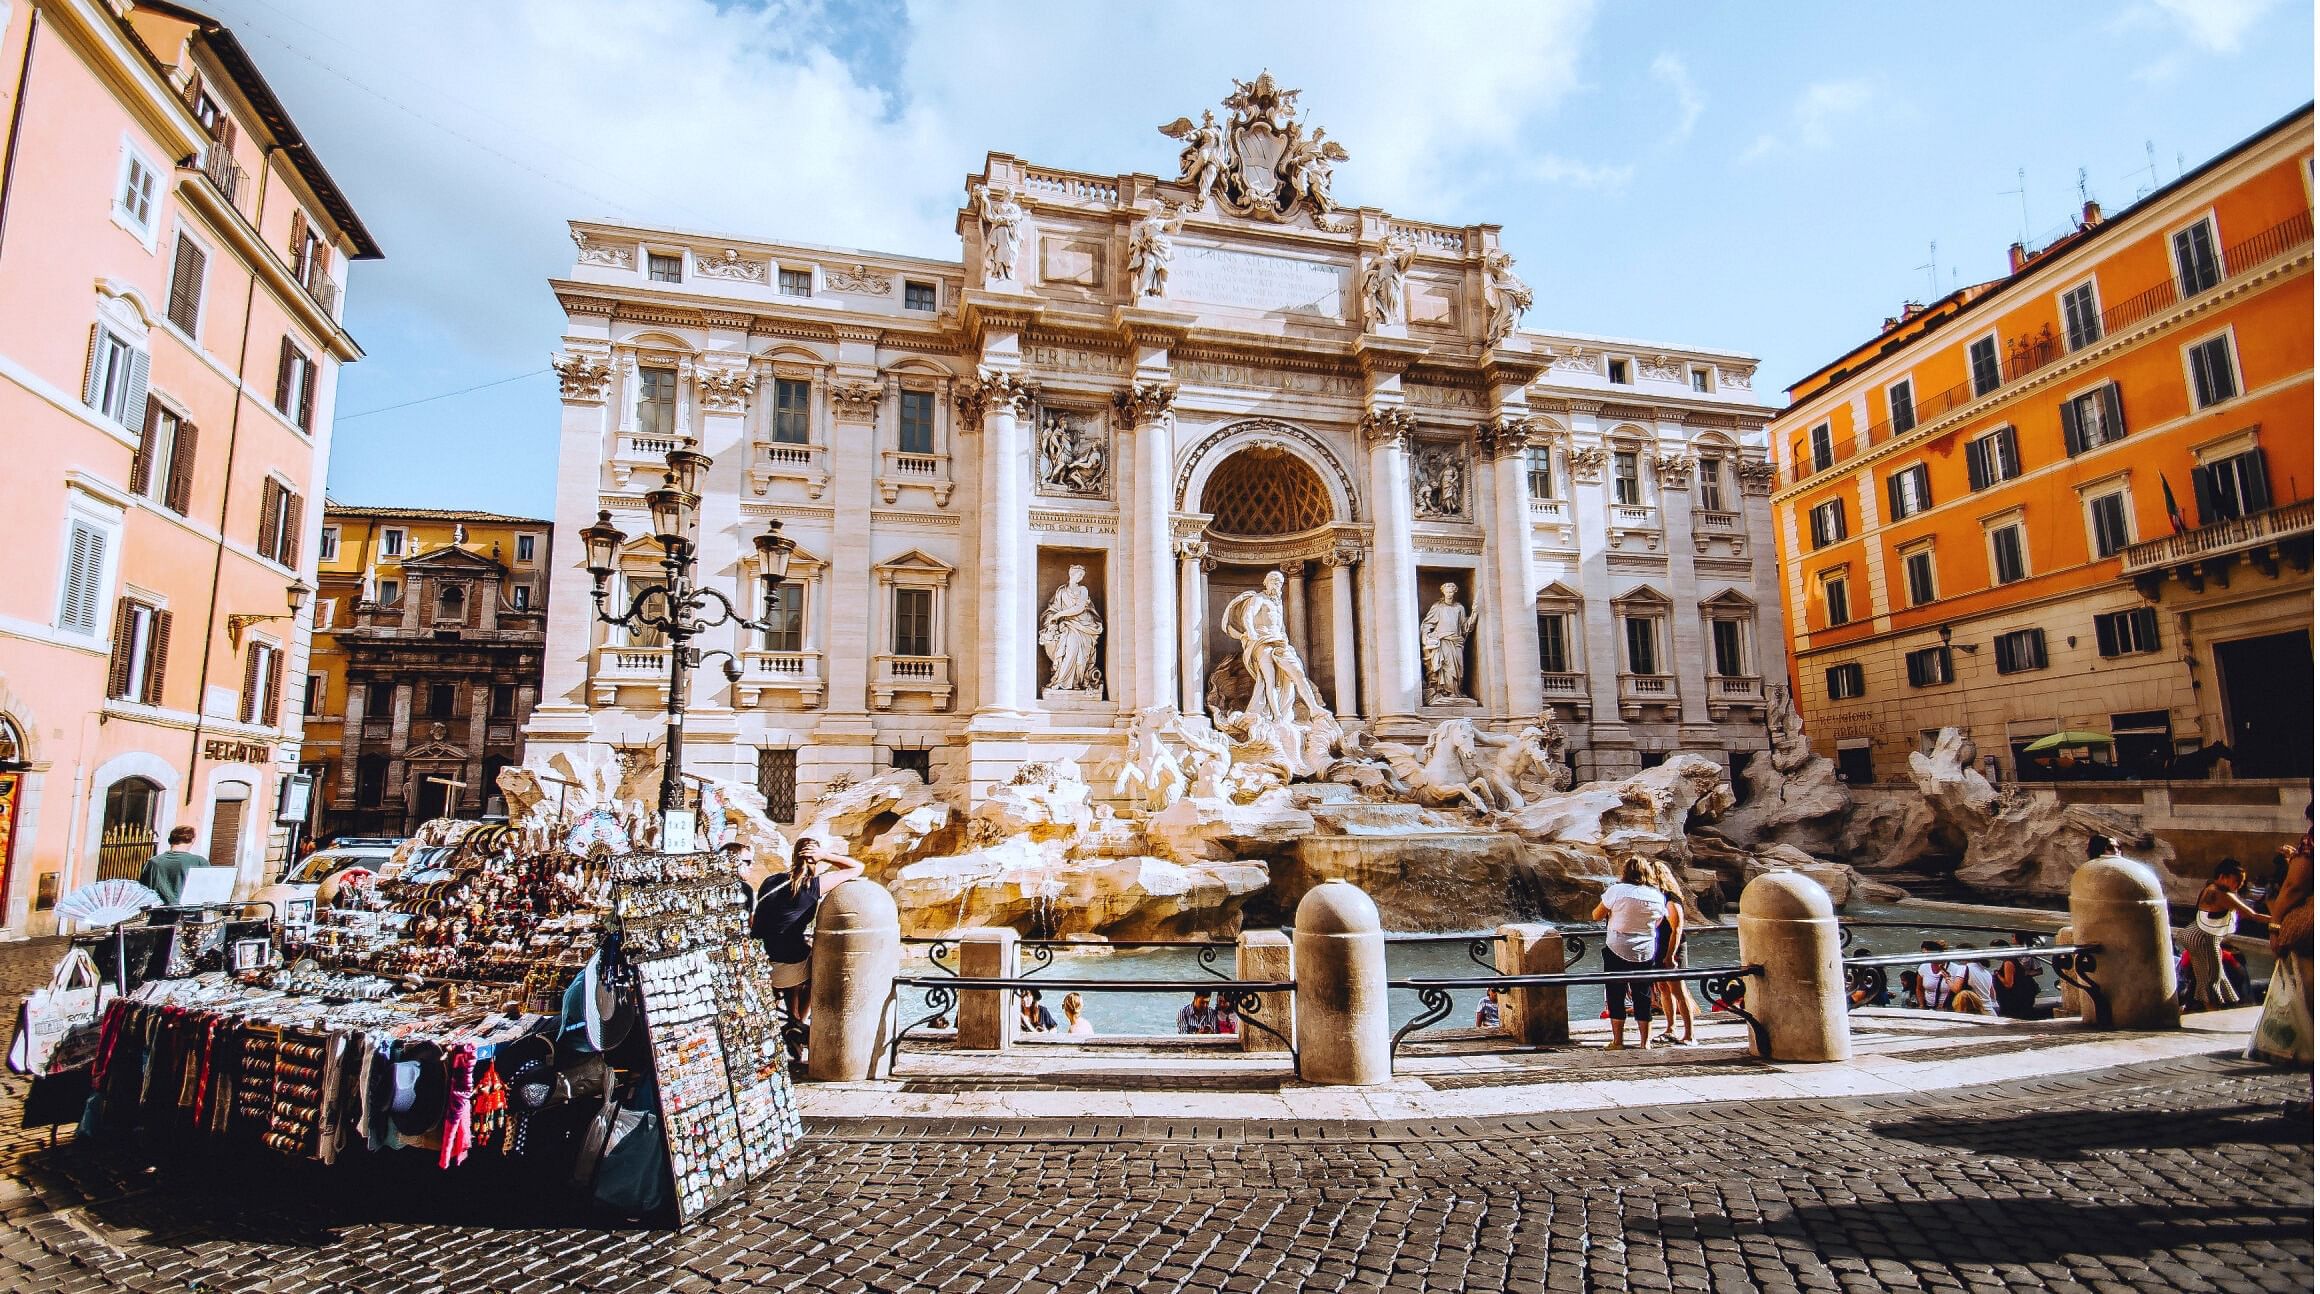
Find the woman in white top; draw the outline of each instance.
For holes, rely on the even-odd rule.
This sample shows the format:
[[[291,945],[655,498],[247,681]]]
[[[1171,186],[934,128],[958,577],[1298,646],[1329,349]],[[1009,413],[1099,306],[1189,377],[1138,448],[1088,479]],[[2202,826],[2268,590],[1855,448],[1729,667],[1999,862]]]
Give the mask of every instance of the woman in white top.
[[[2236,860],[2227,858],[2217,864],[2210,882],[2200,894],[2192,926],[2186,933],[2186,948],[2189,956],[2196,1007],[2207,1011],[2237,1004],[2238,996],[2225,973],[2221,958],[2224,941],[2235,934],[2241,915],[2269,926],[2269,918],[2242,900],[2237,893],[2245,883],[2244,870]]]
[[[1083,1000],[1079,992],[1070,992],[1065,995],[1061,1002],[1067,1034],[1074,1036],[1092,1036],[1095,1032],[1091,1022],[1083,1013]]]
[[[1652,970],[1656,958],[1660,924],[1668,912],[1668,895],[1649,884],[1644,861],[1632,857],[1623,865],[1620,882],[1606,887],[1592,916],[1607,923],[1602,962],[1606,974]],[[1638,1024],[1640,1046],[1648,1050],[1652,1045],[1650,1031],[1654,982],[1648,980],[1605,985],[1613,1033],[1610,1049],[1623,1049],[1629,1001]]]

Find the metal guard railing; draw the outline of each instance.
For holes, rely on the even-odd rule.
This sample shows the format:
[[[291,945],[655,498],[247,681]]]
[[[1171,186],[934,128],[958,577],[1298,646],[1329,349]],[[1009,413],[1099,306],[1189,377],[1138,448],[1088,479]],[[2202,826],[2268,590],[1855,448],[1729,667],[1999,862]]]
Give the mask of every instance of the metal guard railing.
[[[1745,1009],[1743,980],[1764,973],[1761,964],[1706,968],[1672,967],[1641,971],[1582,974],[1491,975],[1482,977],[1389,979],[1388,988],[1416,991],[1423,1010],[1394,1034],[1390,1052],[1397,1057],[1404,1039],[1447,1018],[1453,1008],[1453,990],[1483,988],[1500,990],[1687,981],[1698,981],[1713,1003],[1747,1024],[1759,1055],[1768,1049],[1764,1024]]]
[[[1294,993],[1296,981],[1179,980],[1038,979],[1027,976],[972,978],[948,973],[928,976],[897,976],[889,1003],[897,1005],[904,989],[921,989],[930,1013],[896,1031],[888,1046],[888,1075],[894,1072],[903,1042],[911,1032],[956,1009],[960,993],[972,991],[1054,990],[1085,992],[1143,992],[1181,995],[1208,994],[1233,1007],[1241,1025],[1257,1028],[1287,1048],[1295,1076],[1302,1080],[1301,1052],[1292,1038],[1259,1019],[1264,993]]]
[[[2053,968],[2058,980],[2085,994],[2095,1007],[2097,1028],[2110,1028],[2112,1020],[2108,998],[2090,977],[2100,944],[1977,949],[1971,948],[1844,958],[1848,1011],[1867,1003],[1852,1001],[1856,994],[1872,999],[1886,993],[1890,987],[1885,968],[1894,966],[1911,967],[1929,962],[2014,961],[2045,962]]]
[[[1021,940],[1016,945],[1034,965],[1019,973],[1028,978],[1052,967],[1057,949],[1116,950],[1164,949],[1193,949],[1200,971],[1223,981],[1233,978],[1216,967],[1226,950],[1237,950],[1237,942],[1221,940]],[[1383,937],[1388,944],[1464,943],[1469,959],[1484,970],[1496,971],[1494,948],[1502,936],[1494,935],[1387,933]],[[928,947],[928,961],[941,973],[954,976],[958,973],[950,963],[959,941],[956,936],[916,936],[903,938],[903,944]],[[1567,963],[1584,955],[1587,948],[1586,935],[1602,930],[1600,923],[1572,929],[1558,928]]]

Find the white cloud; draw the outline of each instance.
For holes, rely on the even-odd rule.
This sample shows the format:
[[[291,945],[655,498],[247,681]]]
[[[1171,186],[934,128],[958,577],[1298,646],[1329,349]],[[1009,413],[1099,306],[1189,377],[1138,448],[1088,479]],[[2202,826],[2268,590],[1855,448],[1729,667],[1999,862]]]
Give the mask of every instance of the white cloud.
[[[2209,53],[2226,54],[2238,52],[2248,31],[2276,5],[2277,0],[2149,0],[2148,9],[2144,11]]]
[[[1622,189],[1632,180],[1636,168],[1630,164],[1588,164],[1549,154],[1540,156],[1525,167],[1525,173],[1535,180],[1589,190],[1608,191]]]
[[[1679,118],[1670,135],[1670,142],[1677,142],[1689,137],[1704,111],[1704,100],[1697,88],[1684,61],[1673,52],[1663,52],[1654,59],[1650,69],[1652,77],[1669,87],[1676,100]]]
[[[1848,119],[1860,117],[1871,105],[1877,94],[1874,85],[1863,79],[1850,79],[1815,83],[1803,90],[1791,107],[1787,127],[1781,131],[1762,133],[1741,155],[1740,161],[1751,162],[1785,148],[1818,152],[1833,146],[1837,130]]]

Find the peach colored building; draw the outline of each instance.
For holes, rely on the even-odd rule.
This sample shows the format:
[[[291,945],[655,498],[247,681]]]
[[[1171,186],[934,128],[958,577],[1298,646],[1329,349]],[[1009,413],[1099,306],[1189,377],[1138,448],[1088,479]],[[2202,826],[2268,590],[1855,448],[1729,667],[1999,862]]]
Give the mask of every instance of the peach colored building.
[[[347,262],[379,256],[376,245],[231,31],[177,4],[124,0],[0,0],[0,439],[0,513],[11,520],[10,567],[0,586],[0,931],[17,934],[53,931],[57,897],[102,876],[132,876],[173,825],[193,825],[197,850],[255,886],[283,852],[282,783],[298,769],[299,704],[308,629],[292,591],[312,586],[338,366],[362,355],[338,319]]]

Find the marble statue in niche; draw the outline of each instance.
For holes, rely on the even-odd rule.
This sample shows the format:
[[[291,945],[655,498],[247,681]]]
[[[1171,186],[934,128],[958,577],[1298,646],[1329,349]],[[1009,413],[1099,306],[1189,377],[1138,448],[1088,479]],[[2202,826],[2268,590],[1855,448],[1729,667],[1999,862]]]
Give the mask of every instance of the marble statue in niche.
[[[1523,315],[1534,304],[1532,291],[1512,270],[1514,257],[1503,251],[1492,251],[1485,260],[1485,293],[1490,312],[1486,333],[1486,343],[1493,347],[1501,345],[1515,332]]]
[[[1174,256],[1173,237],[1183,226],[1183,212],[1170,210],[1164,206],[1145,215],[1131,231],[1129,265],[1137,299],[1165,297],[1169,263]]]
[[[1027,231],[1028,216],[1013,192],[984,185],[977,190],[978,210],[983,226],[984,255],[983,268],[985,282],[1015,282],[1018,278],[1019,253]]]
[[[1070,693],[1094,695],[1100,692],[1103,680],[1098,650],[1105,626],[1084,583],[1085,567],[1074,565],[1068,568],[1066,582],[1058,587],[1043,612],[1038,640],[1049,661],[1049,673],[1045,688],[1047,693]]]
[[[1240,664],[1251,684],[1246,709],[1220,717],[1218,727],[1236,737],[1235,762],[1272,765],[1290,778],[1314,776],[1331,760],[1342,735],[1342,728],[1320,699],[1287,632],[1283,603],[1284,577],[1276,570],[1265,573],[1261,588],[1236,595],[1226,606],[1220,620],[1226,634],[1241,645]]]
[[[1406,321],[1406,279],[1416,253],[1414,245],[1403,239],[1382,240],[1363,271],[1362,281],[1365,321],[1370,327],[1399,326]]]
[[[1108,449],[1101,434],[1088,430],[1083,415],[1051,410],[1042,415],[1038,442],[1037,471],[1039,484],[1045,493],[1104,498],[1108,487]]]
[[[1426,679],[1425,702],[1430,705],[1476,704],[1466,691],[1466,646],[1474,625],[1473,615],[1458,600],[1458,585],[1446,581],[1440,587],[1440,600],[1428,610],[1421,626],[1421,641]]]
[[[1411,473],[1414,512],[1417,516],[1429,518],[1457,518],[1466,515],[1466,482],[1462,457],[1455,447],[1443,445],[1425,448],[1418,452]]]

